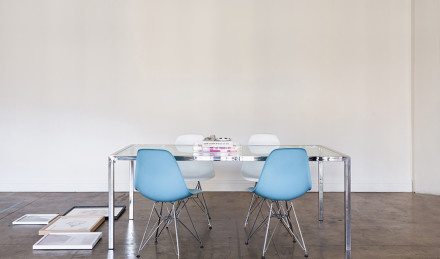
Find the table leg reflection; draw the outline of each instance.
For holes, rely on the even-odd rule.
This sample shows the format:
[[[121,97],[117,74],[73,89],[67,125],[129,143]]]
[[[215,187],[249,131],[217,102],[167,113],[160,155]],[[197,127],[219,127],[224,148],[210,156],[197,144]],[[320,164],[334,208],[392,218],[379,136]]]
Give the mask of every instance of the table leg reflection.
[[[323,187],[323,161],[318,161],[318,195],[319,199],[318,204],[318,217],[319,221],[323,221],[324,219],[323,212],[324,208],[324,199],[323,194],[324,196]]]

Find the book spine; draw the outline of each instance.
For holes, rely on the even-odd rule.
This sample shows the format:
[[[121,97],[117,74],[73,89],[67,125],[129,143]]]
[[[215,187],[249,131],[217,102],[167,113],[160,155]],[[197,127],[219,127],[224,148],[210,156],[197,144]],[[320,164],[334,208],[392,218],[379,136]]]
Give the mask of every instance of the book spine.
[[[232,141],[203,141],[202,146],[205,147],[233,147],[233,145]]]
[[[238,150],[238,148],[233,146],[234,147],[210,147],[198,146],[194,146],[194,151],[197,152],[216,153],[220,152],[224,153],[231,152],[237,152]]]

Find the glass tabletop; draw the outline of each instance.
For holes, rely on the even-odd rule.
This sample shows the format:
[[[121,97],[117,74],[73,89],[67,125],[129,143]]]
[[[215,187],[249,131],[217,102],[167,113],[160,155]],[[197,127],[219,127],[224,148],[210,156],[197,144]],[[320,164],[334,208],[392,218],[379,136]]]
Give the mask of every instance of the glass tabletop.
[[[265,161],[272,150],[279,148],[302,148],[306,150],[310,161],[341,161],[349,156],[326,147],[318,145],[275,145],[277,146],[267,145],[262,146],[256,145],[242,145],[236,146],[236,149],[232,151],[222,152],[218,152],[200,151],[196,149],[191,145],[145,144],[132,144],[110,155],[110,158],[117,160],[136,160],[137,152],[140,149],[163,149],[169,151],[175,157],[177,161],[260,161]]]

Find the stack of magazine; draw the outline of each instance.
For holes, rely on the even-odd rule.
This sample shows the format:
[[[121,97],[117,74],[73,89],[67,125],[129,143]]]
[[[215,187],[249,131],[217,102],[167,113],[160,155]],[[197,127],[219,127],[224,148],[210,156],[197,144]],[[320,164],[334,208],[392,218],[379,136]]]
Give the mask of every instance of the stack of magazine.
[[[223,154],[236,153],[238,150],[238,146],[233,143],[230,138],[207,138],[200,144],[194,145],[194,151],[197,153],[218,153]]]

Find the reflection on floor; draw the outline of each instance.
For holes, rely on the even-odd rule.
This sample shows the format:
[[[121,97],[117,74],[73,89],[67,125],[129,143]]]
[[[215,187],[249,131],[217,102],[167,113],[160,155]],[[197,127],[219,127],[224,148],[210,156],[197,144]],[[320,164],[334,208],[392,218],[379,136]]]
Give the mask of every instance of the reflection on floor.
[[[353,258],[440,258],[440,196],[424,195],[408,193],[352,193],[352,250]],[[43,226],[31,225],[12,225],[12,221],[25,214],[36,213],[56,213],[63,214],[74,206],[92,206],[107,205],[107,193],[0,193],[0,203],[5,204],[21,203],[0,213],[0,258],[135,258],[139,243],[141,239],[152,203],[137,193],[135,195],[135,221],[128,221],[128,210],[115,222],[115,251],[108,251],[108,222],[103,223],[97,230],[103,233],[103,237],[93,250],[33,250],[32,245],[39,239],[38,230]],[[264,239],[264,230],[256,234],[246,247],[246,230],[243,225],[251,195],[243,192],[207,192],[206,197],[212,219],[213,230],[209,230],[203,214],[196,205],[190,203],[189,208],[205,247],[200,249],[198,244],[188,232],[181,230],[179,236],[181,243],[181,258],[260,258]],[[344,204],[342,193],[325,193],[325,222],[319,223],[317,219],[317,193],[309,193],[294,202],[310,258],[344,258]],[[266,258],[305,258],[298,244],[293,244],[285,229],[279,227],[273,241],[268,250]],[[157,246],[151,241],[141,253],[141,258],[176,258],[169,236],[165,232],[160,237]],[[128,205],[128,193],[116,193],[115,205]]]

